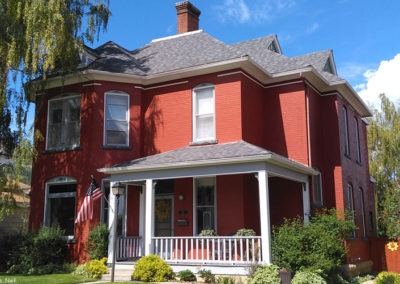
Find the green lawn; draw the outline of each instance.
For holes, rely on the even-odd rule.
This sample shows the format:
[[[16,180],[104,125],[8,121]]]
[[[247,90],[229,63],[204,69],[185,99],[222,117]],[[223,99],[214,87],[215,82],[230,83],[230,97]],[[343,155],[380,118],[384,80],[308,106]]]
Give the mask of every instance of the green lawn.
[[[59,274],[37,275],[31,275],[27,276],[19,275],[6,275],[2,274],[0,277],[0,284],[11,283],[9,284],[15,283],[40,284],[46,283],[47,284],[65,284],[84,283],[93,282],[96,280],[82,278],[82,277],[70,274]]]

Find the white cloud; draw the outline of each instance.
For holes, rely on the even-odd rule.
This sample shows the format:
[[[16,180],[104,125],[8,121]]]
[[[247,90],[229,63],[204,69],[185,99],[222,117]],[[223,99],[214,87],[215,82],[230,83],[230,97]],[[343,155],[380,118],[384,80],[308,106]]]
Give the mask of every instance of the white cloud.
[[[379,95],[383,93],[394,103],[398,106],[400,103],[400,53],[389,60],[385,60],[380,63],[378,69],[374,70],[370,69],[364,72],[365,82],[356,86],[355,87],[361,97],[369,104],[376,108],[379,108]]]
[[[319,28],[319,24],[318,23],[314,23],[309,27],[307,28],[305,32],[306,34],[310,34],[314,32]]]
[[[219,17],[222,22],[237,22],[241,24],[252,23],[259,23],[264,21],[269,20],[276,15],[276,13],[287,10],[296,4],[294,0],[273,0],[267,2],[263,0],[255,0],[251,1],[241,0],[224,0],[222,5],[215,6],[215,8],[219,13]]]

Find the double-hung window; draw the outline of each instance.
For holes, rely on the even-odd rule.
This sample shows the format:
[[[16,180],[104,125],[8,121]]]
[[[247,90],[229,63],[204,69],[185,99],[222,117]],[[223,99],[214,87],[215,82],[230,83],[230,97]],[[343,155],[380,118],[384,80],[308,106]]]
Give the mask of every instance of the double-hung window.
[[[73,149],[80,146],[80,120],[81,98],[78,94],[73,96],[68,96],[51,100],[49,100],[48,109],[47,141],[46,148],[48,150],[58,150]]]
[[[348,184],[346,189],[347,201],[347,209],[351,215],[350,216],[351,220],[355,226],[356,224],[356,220],[354,204],[353,186],[350,184]],[[355,238],[356,236],[356,231],[353,231],[352,233],[352,237]]]
[[[214,176],[209,178],[201,178],[195,179],[195,221],[196,219],[195,232],[196,234],[200,234],[202,230],[216,230],[216,220],[215,209],[216,205],[215,186],[215,180]]]
[[[193,89],[193,142],[211,141],[215,140],[215,101],[214,86],[210,84],[202,84]]]
[[[107,146],[129,146],[129,95],[125,93],[119,92],[110,92],[105,94],[104,136],[104,144]]]
[[[313,201],[314,205],[321,207],[323,204],[322,185],[322,177],[321,173],[317,174],[319,175],[313,176]],[[317,168],[313,168],[315,169],[319,171],[319,169]]]
[[[65,231],[65,235],[70,239],[72,239],[74,235],[74,227],[76,200],[77,180],[71,177],[57,177],[50,180],[46,183],[46,194],[45,209],[44,224],[49,227],[59,227]]]

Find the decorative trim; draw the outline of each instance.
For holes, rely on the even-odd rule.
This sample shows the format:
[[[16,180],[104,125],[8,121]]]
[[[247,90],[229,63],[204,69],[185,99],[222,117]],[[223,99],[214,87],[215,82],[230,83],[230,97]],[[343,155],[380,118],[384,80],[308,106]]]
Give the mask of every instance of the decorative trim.
[[[182,81],[180,82],[179,82],[167,84],[157,86],[149,87],[136,86],[133,88],[144,90],[148,90],[155,89],[159,88],[172,86],[184,84],[188,83],[190,81]]]

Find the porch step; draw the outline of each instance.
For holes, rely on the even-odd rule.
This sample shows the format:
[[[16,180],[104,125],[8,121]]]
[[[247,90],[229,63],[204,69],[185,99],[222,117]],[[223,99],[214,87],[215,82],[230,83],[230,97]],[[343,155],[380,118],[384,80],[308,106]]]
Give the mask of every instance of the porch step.
[[[116,265],[115,269],[114,278],[115,281],[131,281],[131,277],[133,272],[133,264],[131,265]],[[109,266],[108,271],[108,273],[107,274],[103,274],[101,278],[102,281],[111,281],[111,269]]]

